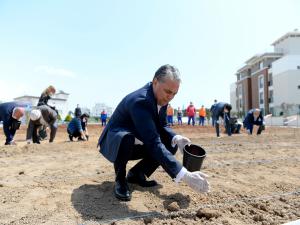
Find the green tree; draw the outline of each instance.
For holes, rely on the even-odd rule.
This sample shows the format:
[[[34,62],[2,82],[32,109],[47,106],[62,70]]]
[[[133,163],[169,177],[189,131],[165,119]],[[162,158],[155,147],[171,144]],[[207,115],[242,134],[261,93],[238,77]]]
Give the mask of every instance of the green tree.
[[[70,122],[72,119],[72,117],[69,113],[65,118],[64,122],[65,121],[66,122]]]

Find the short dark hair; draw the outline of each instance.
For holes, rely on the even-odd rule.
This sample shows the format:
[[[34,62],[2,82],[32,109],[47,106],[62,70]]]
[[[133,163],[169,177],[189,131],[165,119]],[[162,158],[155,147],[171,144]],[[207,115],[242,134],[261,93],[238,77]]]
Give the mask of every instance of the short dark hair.
[[[179,82],[181,82],[179,70],[175,67],[168,64],[162,66],[156,71],[153,79],[155,79],[155,78],[160,82],[164,82],[166,78],[170,78],[171,80],[175,80]]]
[[[89,118],[90,117],[88,113],[83,113],[80,117],[82,120],[84,117]]]
[[[232,107],[231,104],[226,103],[224,106],[224,109],[228,109],[226,110],[231,111]]]

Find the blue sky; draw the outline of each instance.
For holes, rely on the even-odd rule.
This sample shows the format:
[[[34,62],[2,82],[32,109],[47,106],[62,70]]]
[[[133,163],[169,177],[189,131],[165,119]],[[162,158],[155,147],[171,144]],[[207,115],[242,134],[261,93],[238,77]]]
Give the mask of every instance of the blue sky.
[[[26,94],[39,96],[42,91],[50,84],[70,94],[69,101],[70,110],[78,104],[91,108],[96,102],[103,102],[114,107],[126,94],[137,89],[151,80],[156,69],[163,64],[175,65],[181,71],[182,83],[178,94],[171,103],[175,107],[186,105],[192,100],[198,108],[203,104],[209,108],[215,98],[221,101],[229,101],[229,88],[231,83],[235,81],[235,72],[244,62],[255,54],[272,50],[271,43],[286,33],[300,27],[300,1],[294,0],[191,0],[187,1],[171,0],[147,0],[75,1],[29,1],[0,0],[0,100],[8,101],[15,97]]]

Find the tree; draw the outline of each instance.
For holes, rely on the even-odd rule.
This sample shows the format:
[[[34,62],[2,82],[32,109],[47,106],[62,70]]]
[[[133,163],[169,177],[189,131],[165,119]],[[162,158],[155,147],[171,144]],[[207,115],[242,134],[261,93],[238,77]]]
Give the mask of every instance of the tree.
[[[72,119],[72,117],[69,113],[65,118],[64,122],[65,121],[66,122],[70,122]]]

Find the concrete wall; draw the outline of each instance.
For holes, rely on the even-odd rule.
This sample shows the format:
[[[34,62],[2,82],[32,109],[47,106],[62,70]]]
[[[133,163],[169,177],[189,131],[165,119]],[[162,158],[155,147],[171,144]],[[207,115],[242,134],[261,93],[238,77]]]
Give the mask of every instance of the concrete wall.
[[[298,68],[299,65],[300,67],[300,54],[298,55],[287,55],[273,62],[272,65],[273,77],[284,72],[288,70],[298,70],[300,71]]]
[[[285,118],[283,117],[270,117],[266,119],[265,120],[265,124],[268,126],[289,126],[300,127],[300,116],[298,116],[296,115]]]
[[[274,48],[275,52],[287,54],[300,54],[300,37],[288,37],[288,38],[275,45]]]
[[[237,103],[236,105],[237,97],[236,93],[237,91],[237,87],[236,83],[232,83],[230,86],[230,103],[232,106],[232,111],[237,112]]]
[[[297,87],[300,86],[300,70],[298,71],[293,70],[295,71],[287,71],[283,73],[279,74],[278,74],[273,78],[274,98],[274,104],[275,106],[280,104],[284,102],[286,103],[293,104],[300,104],[300,89]]]

